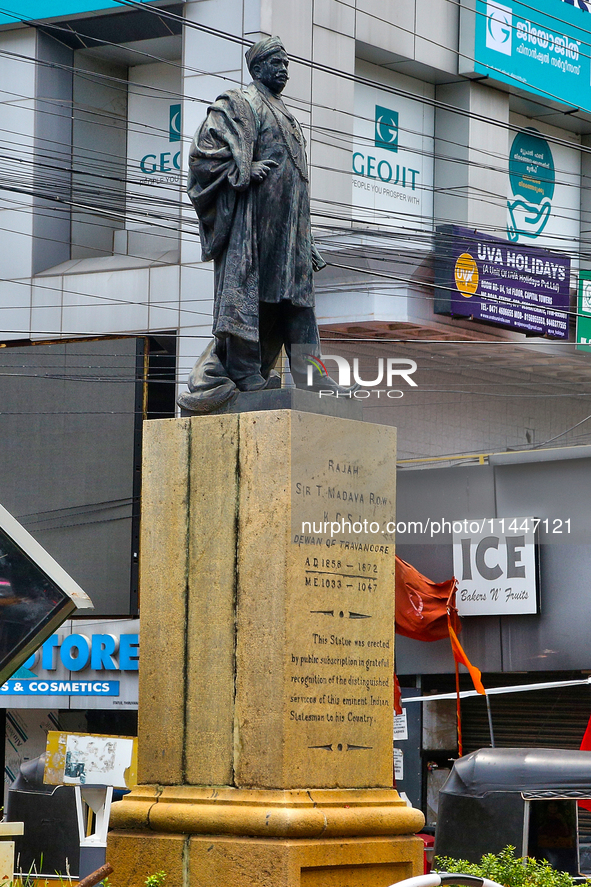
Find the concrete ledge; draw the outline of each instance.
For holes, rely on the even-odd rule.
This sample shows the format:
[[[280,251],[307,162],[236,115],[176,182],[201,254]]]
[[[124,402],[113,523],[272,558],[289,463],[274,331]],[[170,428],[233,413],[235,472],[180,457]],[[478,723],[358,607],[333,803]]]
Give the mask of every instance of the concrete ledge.
[[[356,420],[362,421],[363,417],[363,410],[362,401],[351,397],[322,396],[317,392],[294,388],[277,389],[248,392],[237,392],[232,399],[210,415],[219,415],[231,413],[240,413],[256,411],[294,410]],[[182,409],[180,414],[184,417],[195,417],[196,414]]]
[[[423,843],[421,839],[408,836],[286,840],[232,836],[166,835],[149,832],[112,832],[106,858],[117,867],[109,879],[114,887],[144,887],[146,877],[161,869],[167,873],[167,882],[176,887],[231,885],[235,887],[366,887],[382,887],[423,872]]]

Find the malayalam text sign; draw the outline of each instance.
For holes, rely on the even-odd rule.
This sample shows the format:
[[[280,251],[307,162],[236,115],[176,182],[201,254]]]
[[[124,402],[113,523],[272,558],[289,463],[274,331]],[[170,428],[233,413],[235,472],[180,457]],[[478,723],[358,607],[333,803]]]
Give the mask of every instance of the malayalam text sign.
[[[479,74],[570,107],[591,111],[591,40],[588,28],[588,13],[566,3],[559,4],[554,0],[539,0],[534,4],[520,0],[471,0],[462,8],[460,74]]]

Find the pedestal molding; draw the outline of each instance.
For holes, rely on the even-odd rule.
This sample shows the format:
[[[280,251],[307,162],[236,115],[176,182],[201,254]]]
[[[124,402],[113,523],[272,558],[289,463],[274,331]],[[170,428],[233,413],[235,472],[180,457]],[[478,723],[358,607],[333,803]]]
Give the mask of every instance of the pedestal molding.
[[[308,790],[266,790],[184,786],[169,787],[140,786],[113,807],[111,825],[118,829],[150,829],[154,831],[192,834],[237,835],[256,837],[300,838],[395,835],[415,833],[423,826],[424,818],[420,811],[407,806],[395,790],[380,789]]]

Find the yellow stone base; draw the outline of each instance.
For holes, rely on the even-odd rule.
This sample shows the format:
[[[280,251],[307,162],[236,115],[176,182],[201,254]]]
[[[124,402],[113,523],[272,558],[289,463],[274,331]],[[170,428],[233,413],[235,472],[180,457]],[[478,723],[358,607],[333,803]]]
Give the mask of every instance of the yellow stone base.
[[[413,836],[316,839],[289,839],[243,838],[232,836],[163,835],[148,831],[121,831],[110,834],[107,858],[115,867],[115,872],[108,878],[112,887],[143,887],[147,875],[163,870],[167,873],[166,887],[292,887],[383,887],[423,873],[423,842]]]
[[[423,813],[407,806],[393,789],[329,790],[241,790],[228,787],[162,786],[144,785],[136,788],[113,807],[106,855],[116,871],[109,879],[113,887],[143,887],[147,875],[164,870],[167,874],[166,887],[288,887],[383,887],[423,872],[423,843],[412,834],[423,826]]]
[[[422,812],[407,806],[394,789],[286,790],[244,790],[226,787],[167,786],[139,785],[112,808],[111,827],[117,829],[149,829],[161,833],[230,835],[271,838],[317,838],[414,834],[425,824]]]

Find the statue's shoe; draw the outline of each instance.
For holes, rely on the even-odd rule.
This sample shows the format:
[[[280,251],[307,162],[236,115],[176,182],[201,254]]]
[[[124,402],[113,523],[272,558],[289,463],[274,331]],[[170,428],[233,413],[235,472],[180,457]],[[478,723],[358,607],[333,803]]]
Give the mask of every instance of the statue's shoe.
[[[281,388],[281,377],[277,372],[271,371],[267,380],[260,374],[254,374],[246,378],[235,383],[240,392],[247,392],[263,390],[269,390]]]
[[[197,387],[192,391],[185,391],[178,397],[177,402],[182,411],[197,414],[204,414],[222,411],[239,395],[239,390],[233,381],[227,378],[212,379],[208,385],[203,384]],[[271,371],[267,380],[260,376],[262,383],[258,388],[250,388],[245,391],[270,390],[281,388],[281,377],[275,371]]]
[[[265,386],[265,390],[273,390],[282,388],[282,383],[281,376],[275,371],[271,371],[268,378]]]
[[[191,413],[200,414],[205,414],[215,412],[219,410],[235,398],[238,392],[236,386],[229,380],[220,380],[218,385],[208,387],[193,391],[184,391],[177,399],[177,403],[181,410]]]

